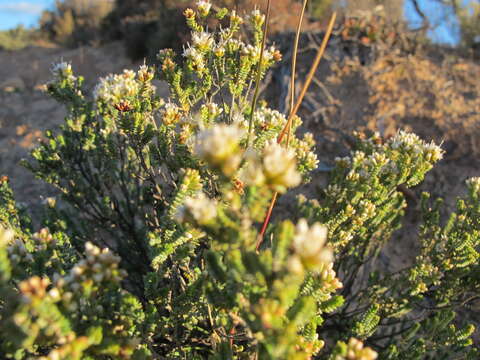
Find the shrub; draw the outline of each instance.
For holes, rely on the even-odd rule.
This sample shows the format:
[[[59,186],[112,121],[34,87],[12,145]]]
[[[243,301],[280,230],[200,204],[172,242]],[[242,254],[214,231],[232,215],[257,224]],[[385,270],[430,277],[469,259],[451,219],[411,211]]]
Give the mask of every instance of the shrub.
[[[72,46],[84,45],[101,39],[100,32],[102,23],[105,18],[113,9],[113,1],[97,0],[68,0],[62,1],[56,0],[54,11],[43,11],[40,21],[40,28],[43,33],[47,35],[50,39],[63,45]]]
[[[22,49],[32,44],[35,37],[35,31],[26,29],[21,25],[11,30],[0,31],[0,49],[9,50],[9,51],[18,50]]]
[[[269,226],[261,247],[256,251],[260,225],[274,193],[284,193],[308,180],[308,175],[317,165],[312,135],[294,136],[302,120],[294,118],[289,146],[276,140],[287,122],[285,116],[263,104],[254,108],[251,97],[257,72],[263,75],[281,56],[272,46],[262,51],[262,27],[265,17],[255,10],[248,19],[253,40],[249,45],[236,36],[244,20],[233,11],[212,11],[208,2],[199,1],[197,10],[184,12],[193,37],[178,63],[172,50],[160,51],[158,68],[145,66],[101,79],[92,95],[84,92],[82,78],[75,76],[69,64],[61,63],[53,67],[54,79],[47,88],[52,96],[66,105],[69,114],[59,133],[47,132],[47,139],[33,154],[35,161],[28,165],[37,176],[56,186],[63,193],[64,205],[49,199],[45,227],[35,233],[26,215],[17,209],[6,179],[1,181],[0,291],[2,295],[0,348],[7,357],[50,359],[149,359],[154,358],[185,359],[366,359],[477,358],[479,353],[470,340],[475,327],[461,323],[455,314],[479,295],[478,263],[480,235],[479,178],[468,181],[468,193],[446,223],[440,220],[441,201],[431,202],[425,193],[422,203],[423,224],[418,233],[421,250],[411,265],[394,273],[382,270],[374,261],[400,225],[406,204],[402,189],[416,186],[444,154],[434,143],[426,143],[413,134],[400,132],[389,139],[358,134],[352,156],[337,159],[330,183],[317,198],[300,197],[293,211]],[[156,97],[152,79],[166,79],[172,96],[165,101]],[[209,13],[230,23],[216,32],[207,32],[205,25]]]
[[[184,24],[182,12],[188,5],[193,6],[195,2],[191,0],[140,0],[128,0],[126,1],[117,1],[114,9],[108,17],[103,29],[106,38],[111,39],[123,40],[129,57],[136,60],[146,58],[154,60],[158,48],[172,48],[177,51],[182,51],[182,43],[178,39],[188,40],[189,30]],[[272,16],[269,31],[273,33],[284,31],[291,31],[295,28],[297,21],[297,15],[300,11],[301,5],[297,0],[277,0],[272,3]],[[252,0],[222,0],[215,3],[216,8],[235,8],[238,14],[248,13],[259,6],[259,2]]]

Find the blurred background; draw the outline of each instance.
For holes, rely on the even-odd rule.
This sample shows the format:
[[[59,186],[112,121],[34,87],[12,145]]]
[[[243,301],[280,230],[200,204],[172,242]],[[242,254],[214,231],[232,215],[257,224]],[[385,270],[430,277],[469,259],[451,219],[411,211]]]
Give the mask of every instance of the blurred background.
[[[178,10],[195,4],[189,0],[15,0],[0,0],[0,47],[7,49],[17,49],[36,42],[46,41],[67,46],[75,46],[87,44],[97,44],[107,41],[124,38],[134,48],[129,50],[132,56],[141,57],[145,55],[148,46],[163,47],[175,38],[171,33],[183,30],[178,28]],[[383,5],[388,21],[403,22],[412,30],[422,32],[429,41],[456,46],[474,47],[480,45],[480,0],[472,0],[310,0],[308,8],[309,24],[323,24],[333,9],[345,15],[350,15],[358,11],[370,11],[376,7]],[[276,30],[289,30],[295,25],[296,12],[290,10],[300,7],[299,0],[276,0],[274,13],[278,18]],[[240,12],[256,6],[260,6],[267,1],[239,0],[221,0],[214,3],[218,6],[238,7]],[[138,38],[144,40],[138,44]]]

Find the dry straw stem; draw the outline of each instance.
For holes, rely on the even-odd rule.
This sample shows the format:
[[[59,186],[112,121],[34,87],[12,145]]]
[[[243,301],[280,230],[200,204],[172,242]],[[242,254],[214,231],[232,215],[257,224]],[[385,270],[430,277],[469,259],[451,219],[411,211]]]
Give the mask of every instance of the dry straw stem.
[[[261,71],[265,48],[268,30],[269,22],[271,7],[271,0],[268,0],[267,5],[267,9],[264,27],[260,56],[258,66],[257,65],[256,84],[255,89],[252,101],[251,111],[250,115],[248,132],[247,139],[247,144],[249,148],[251,145],[251,135],[253,131],[253,124],[254,112],[257,104],[259,93],[259,88],[261,77]]]
[[[307,92],[326,49],[326,47],[331,36],[336,19],[337,14],[334,12],[331,17],[329,24],[321,45],[317,52],[317,54],[308,74],[304,85],[294,107],[293,105],[286,124],[282,131],[277,138],[277,143],[281,143],[285,135],[287,134],[287,146],[289,145],[289,141],[291,130],[292,121],[299,109]],[[275,193],[273,197],[265,218],[256,246],[257,252],[262,242],[266,229],[270,220],[274,206],[278,197],[278,193]],[[295,41],[295,50],[292,62],[296,63],[296,55],[298,47],[299,32],[300,30],[302,19],[304,11],[302,11],[302,15],[299,21],[299,25],[297,29],[297,35]],[[291,103],[294,104],[294,82],[292,88]],[[295,68],[292,63],[292,79],[294,79]],[[305,0],[304,5],[306,4],[307,0]]]
[[[302,9],[301,13],[296,30],[296,34],[294,42],[294,48],[292,58],[292,67],[290,89],[291,94],[290,101],[290,114],[293,112],[295,104],[295,89],[296,67],[298,51],[298,46],[301,32],[301,28],[303,21],[305,11],[308,0],[304,0]],[[261,243],[274,207],[276,200],[278,196],[278,192],[275,192],[266,215],[256,246],[257,252]],[[287,147],[288,147],[290,139],[291,131],[291,122],[288,128]]]

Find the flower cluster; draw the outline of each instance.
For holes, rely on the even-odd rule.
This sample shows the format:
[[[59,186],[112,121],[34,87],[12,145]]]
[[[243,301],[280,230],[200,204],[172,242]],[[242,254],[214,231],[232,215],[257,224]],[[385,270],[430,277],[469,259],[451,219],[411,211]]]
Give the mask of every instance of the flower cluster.
[[[73,75],[72,67],[70,63],[64,62],[54,64],[51,68],[51,71],[54,77],[54,78],[53,82],[57,82],[59,81],[66,80],[70,82],[74,82],[78,79]]]
[[[281,146],[275,142],[271,142],[266,145],[261,154],[253,153],[248,154],[247,157],[249,162],[242,175],[243,179],[246,184],[260,186],[265,185],[278,192],[283,193],[289,188],[299,185],[301,181],[301,176],[297,169],[297,163],[295,153],[291,150]]]
[[[33,299],[37,298],[38,299],[43,299],[47,293],[47,288],[50,284],[50,280],[47,278],[42,278],[35,276],[21,282],[18,287],[24,299],[24,301],[29,302]]]
[[[29,252],[27,250],[23,241],[19,239],[15,239],[15,240],[11,242],[7,249],[9,256],[10,261],[15,264],[17,264],[21,262],[21,261],[32,262],[34,261],[33,255]]]
[[[62,301],[65,307],[73,311],[77,308],[79,304],[83,304],[82,297],[91,295],[97,292],[104,287],[114,284],[118,284],[127,276],[126,271],[118,268],[120,258],[112,253],[108,248],[101,249],[89,242],[85,243],[85,259],[81,260],[72,268],[67,276],[62,277],[58,274],[54,274],[53,279],[54,287],[48,292],[54,301]],[[78,297],[77,302],[71,300]]]
[[[200,15],[200,16],[204,17],[208,16],[209,13],[211,8],[211,4],[209,1],[205,0],[198,0],[196,6],[197,4],[198,11]]]
[[[300,219],[296,227],[296,232],[293,241],[293,248],[294,254],[290,261],[290,270],[297,273],[302,273],[304,268],[308,270],[322,270],[325,264],[330,264],[333,260],[333,254],[331,249],[326,246],[328,229],[317,222],[310,227],[305,219]],[[329,273],[325,275],[329,277]]]
[[[307,173],[317,168],[319,161],[317,156],[313,150],[312,150],[315,145],[315,141],[312,133],[305,133],[303,139],[295,139],[292,144],[292,148],[295,150],[299,165],[299,169],[302,174]]]
[[[373,360],[377,359],[378,355],[375,351],[368,347],[364,347],[363,342],[355,338],[350,338],[349,343],[348,341],[347,348],[346,357],[339,357],[335,360]]]
[[[177,124],[180,120],[182,115],[181,114],[181,109],[177,106],[174,104],[170,102],[169,102],[165,104],[163,110],[162,108],[161,115],[162,123],[168,126]]]
[[[399,131],[391,140],[391,145],[392,149],[399,150],[407,152],[412,152],[419,155],[424,157],[427,162],[434,163],[442,159],[444,151],[434,143],[427,143],[420,139],[416,134],[412,133],[408,133],[404,131]]]
[[[471,190],[474,194],[480,194],[480,177],[475,177],[468,179],[466,182],[467,185]]]
[[[239,129],[235,126],[220,124],[208,129],[201,131],[196,138],[193,151],[196,156],[205,161],[211,166],[222,171],[224,175],[229,176],[233,175],[237,170],[242,158],[242,153],[240,147],[240,142],[243,137],[244,132]]]
[[[104,78],[101,78],[94,90],[94,98],[97,100],[103,100],[104,102],[119,103],[125,99],[136,95],[139,90],[139,84],[136,80],[136,75],[134,71],[130,70],[124,70],[123,74],[111,74]]]
[[[202,192],[200,192],[194,197],[190,197],[185,200],[183,205],[178,208],[175,218],[179,223],[188,222],[195,224],[202,225],[206,225],[210,223],[217,215],[217,203],[213,200],[209,198]]]
[[[131,70],[124,70],[122,74],[112,74],[100,79],[94,90],[94,96],[95,100],[115,105],[121,104],[129,101],[133,97],[137,96],[142,88],[144,88],[148,94],[153,94],[156,89],[150,82],[153,78],[154,74],[153,70],[143,64],[137,73]]]

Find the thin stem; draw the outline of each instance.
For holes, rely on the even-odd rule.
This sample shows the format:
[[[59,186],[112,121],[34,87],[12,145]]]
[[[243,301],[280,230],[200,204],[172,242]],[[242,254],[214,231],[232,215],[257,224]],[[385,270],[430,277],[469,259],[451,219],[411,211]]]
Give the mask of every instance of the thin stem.
[[[292,55],[291,81],[290,84],[290,115],[293,111],[295,102],[295,83],[296,69],[298,50],[298,46],[301,32],[301,28],[308,0],[304,0],[302,9],[297,26],[296,33]],[[272,199],[261,230],[256,246],[257,252],[262,242],[265,232],[271,217],[272,212],[278,196],[278,192],[275,192]],[[291,123],[288,130],[287,147],[289,146],[291,131]]]
[[[260,233],[257,241],[256,248],[257,253],[263,240],[264,235],[266,231],[275,203],[278,196],[278,192],[275,192],[274,194],[268,210]]]
[[[317,69],[324,54],[327,45],[332,33],[336,18],[336,12],[333,12],[330,22],[316,57],[308,75],[299,97],[295,105],[291,107],[290,115],[284,128],[277,139],[277,143],[281,143],[285,134],[288,134],[287,142],[287,146],[289,145],[291,129],[293,119],[296,114],[311,83]],[[274,207],[278,195],[276,192],[273,197],[267,214],[257,241],[257,249],[260,247]],[[300,28],[300,25],[297,29],[296,42],[299,37],[298,33]],[[293,100],[293,96],[294,86],[292,86],[292,96],[291,100]],[[305,0],[304,7],[307,1]],[[295,59],[296,54],[295,52],[294,57]],[[292,80],[294,77],[292,73]]]
[[[271,0],[268,0],[267,6],[267,10],[262,41],[260,56],[259,61],[257,66],[256,83],[255,89],[252,101],[252,105],[250,114],[247,141],[247,146],[250,147],[252,139],[253,125],[254,114],[258,99],[259,95],[259,87],[261,79],[262,67],[263,60],[268,29],[270,14],[271,4]]]
[[[306,81],[297,100],[292,112],[291,112],[286,124],[284,128],[280,134],[277,140],[278,143],[281,143],[293,121],[293,119],[300,107],[311,83],[317,69],[324,54],[327,45],[333,30],[333,29],[337,15],[335,11],[332,15],[331,19],[321,45],[317,52],[317,54],[313,64],[307,76]]]
[[[295,103],[295,91],[296,69],[298,51],[299,39],[300,41],[301,28],[308,0],[304,0],[302,9],[299,21],[297,26],[293,52],[292,57],[291,80],[290,87],[291,91],[290,102],[290,116],[293,111]],[[290,143],[291,131],[291,123],[288,128],[287,143],[287,149]]]

